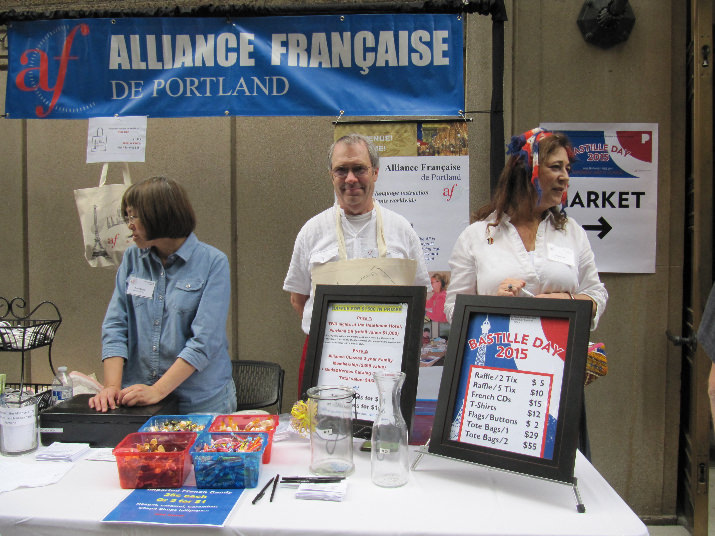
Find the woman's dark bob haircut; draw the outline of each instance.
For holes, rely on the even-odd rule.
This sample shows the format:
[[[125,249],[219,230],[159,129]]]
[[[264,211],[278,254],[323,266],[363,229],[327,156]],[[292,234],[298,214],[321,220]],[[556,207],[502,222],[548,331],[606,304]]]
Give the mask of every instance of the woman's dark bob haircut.
[[[123,216],[127,218],[127,207],[133,208],[134,216],[139,219],[147,234],[147,240],[153,240],[161,238],[186,238],[194,231],[196,224],[195,213],[184,188],[174,180],[163,177],[153,177],[128,187],[122,198],[121,209]]]

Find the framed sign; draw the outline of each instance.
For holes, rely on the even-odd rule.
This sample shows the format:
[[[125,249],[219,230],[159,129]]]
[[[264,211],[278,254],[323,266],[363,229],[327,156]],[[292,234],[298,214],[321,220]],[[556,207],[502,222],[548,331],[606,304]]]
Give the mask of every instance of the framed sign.
[[[572,484],[582,398],[592,305],[587,301],[458,295],[428,452],[506,470]]]
[[[314,386],[335,385],[351,387],[356,391],[354,436],[370,437],[372,423],[377,415],[379,405],[378,392],[372,373],[379,370],[403,371],[406,377],[402,387],[401,409],[409,430],[414,415],[422,330],[425,308],[426,288],[419,286],[317,285],[316,289],[301,393]]]

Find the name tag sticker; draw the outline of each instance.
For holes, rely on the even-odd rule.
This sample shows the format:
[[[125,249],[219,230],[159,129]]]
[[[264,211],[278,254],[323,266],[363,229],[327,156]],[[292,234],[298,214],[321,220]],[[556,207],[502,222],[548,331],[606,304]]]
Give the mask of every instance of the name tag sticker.
[[[129,283],[127,289],[127,294],[136,296],[144,298],[152,298],[156,282],[133,277],[129,279]]]
[[[570,266],[575,266],[575,262],[574,253],[572,249],[565,247],[558,246],[551,244],[547,244],[547,251],[548,259],[552,261],[559,262],[566,264]]]

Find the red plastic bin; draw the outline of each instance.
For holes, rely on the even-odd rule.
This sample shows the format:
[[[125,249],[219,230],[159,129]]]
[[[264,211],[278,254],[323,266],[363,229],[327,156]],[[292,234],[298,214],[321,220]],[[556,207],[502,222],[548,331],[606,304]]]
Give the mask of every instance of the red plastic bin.
[[[148,488],[176,488],[181,487],[188,476],[192,466],[189,450],[197,438],[196,432],[135,432],[127,435],[112,451],[116,458],[119,476],[120,486],[125,489]],[[157,445],[162,445],[165,451],[141,452],[139,446],[148,444],[155,439]]]
[[[268,433],[268,442],[263,454],[262,460],[265,465],[270,462],[273,438],[274,433],[279,423],[279,419],[278,415],[257,414],[232,414],[228,415],[220,415],[214,418],[208,432],[242,431],[253,432],[259,431]],[[273,423],[272,429],[268,430],[261,429],[245,430],[250,423],[255,422],[268,421],[270,419]]]

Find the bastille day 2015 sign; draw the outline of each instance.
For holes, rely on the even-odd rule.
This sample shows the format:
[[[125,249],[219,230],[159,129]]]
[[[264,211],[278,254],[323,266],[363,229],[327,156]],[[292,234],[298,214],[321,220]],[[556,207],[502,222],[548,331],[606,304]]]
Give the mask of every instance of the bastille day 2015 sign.
[[[157,117],[325,115],[330,116],[454,116],[464,109],[463,64],[463,21],[457,14],[382,14],[378,15],[330,15],[293,17],[219,18],[148,18],[57,20],[14,22],[8,25],[9,52],[6,111],[8,118],[77,118],[137,115]]]
[[[579,300],[559,300],[539,298],[514,298],[458,295],[433,428],[428,452],[569,484],[574,483],[574,470],[592,304]]]

